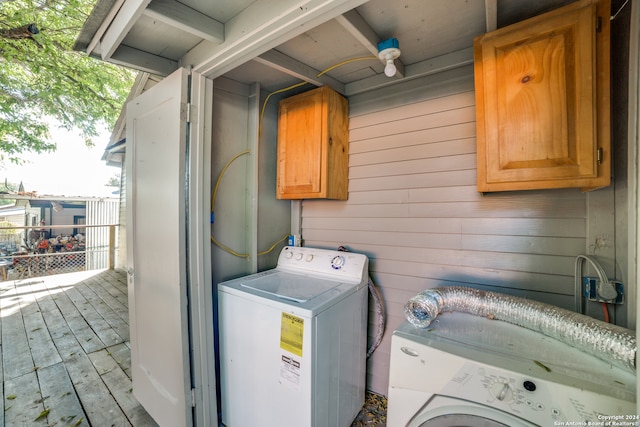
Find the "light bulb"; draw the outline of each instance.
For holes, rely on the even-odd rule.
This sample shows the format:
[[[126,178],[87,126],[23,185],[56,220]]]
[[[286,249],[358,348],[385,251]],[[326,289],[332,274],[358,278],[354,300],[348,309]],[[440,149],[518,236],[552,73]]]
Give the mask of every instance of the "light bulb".
[[[396,66],[395,66],[393,58],[388,58],[386,62],[386,65],[384,69],[384,72],[387,77],[393,77],[396,73]]]
[[[389,40],[379,43],[378,46],[379,51],[378,56],[381,61],[385,64],[384,72],[387,77],[393,77],[396,75],[397,71],[394,61],[399,57],[401,53],[398,47],[397,39],[389,39]]]

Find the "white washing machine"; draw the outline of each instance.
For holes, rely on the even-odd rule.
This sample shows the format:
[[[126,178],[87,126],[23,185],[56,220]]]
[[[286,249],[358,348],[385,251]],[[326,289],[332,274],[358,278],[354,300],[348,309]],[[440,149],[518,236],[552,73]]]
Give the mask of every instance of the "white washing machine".
[[[635,373],[619,368],[557,340],[527,329],[501,321],[493,320],[464,313],[443,313],[426,329],[415,328],[408,322],[403,323],[392,335],[387,421],[389,427],[446,427],[450,426],[489,427],[502,427],[580,425],[606,425],[607,421],[615,420],[630,423],[614,425],[638,425],[635,401]]]
[[[275,269],[218,284],[221,400],[222,421],[227,427],[348,427],[364,403],[366,360],[368,258],[361,254],[302,247],[286,247],[281,252]]]

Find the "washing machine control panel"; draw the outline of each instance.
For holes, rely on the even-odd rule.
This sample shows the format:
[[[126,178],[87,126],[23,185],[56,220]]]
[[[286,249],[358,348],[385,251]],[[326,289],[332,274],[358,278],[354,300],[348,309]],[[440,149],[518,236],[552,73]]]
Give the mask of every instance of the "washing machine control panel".
[[[351,252],[339,251],[305,247],[296,247],[286,246],[281,252],[278,261],[277,269],[295,272],[326,276],[336,280],[346,279],[359,282],[364,281],[368,278],[368,259],[365,255]]]

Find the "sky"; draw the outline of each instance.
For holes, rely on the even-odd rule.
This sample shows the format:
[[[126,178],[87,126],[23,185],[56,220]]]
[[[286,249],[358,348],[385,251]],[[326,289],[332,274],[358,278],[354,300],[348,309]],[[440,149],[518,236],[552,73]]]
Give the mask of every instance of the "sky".
[[[120,168],[109,166],[101,159],[105,148],[109,142],[110,132],[106,130],[102,131],[99,137],[94,138],[94,147],[87,147],[78,132],[69,131],[59,128],[55,124],[50,126],[51,137],[49,141],[56,143],[58,148],[55,152],[39,154],[27,153],[21,157],[27,161],[22,165],[6,164],[0,166],[0,189],[4,189],[4,181],[17,184],[23,183],[25,191],[29,192],[34,191],[39,195],[89,196],[96,197],[118,197],[112,194],[117,188],[105,186],[111,177],[119,176]]]

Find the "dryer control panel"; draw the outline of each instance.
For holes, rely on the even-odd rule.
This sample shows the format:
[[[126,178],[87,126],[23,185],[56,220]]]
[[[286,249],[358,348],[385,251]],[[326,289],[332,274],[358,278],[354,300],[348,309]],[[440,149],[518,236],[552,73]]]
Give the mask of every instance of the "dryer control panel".
[[[476,414],[478,404],[486,413],[509,414],[522,420],[519,425],[604,425],[614,417],[634,425],[640,420],[629,418],[635,416],[636,408],[633,400],[634,376],[595,359],[590,362],[590,367],[601,365],[596,375],[586,370],[570,372],[558,365],[547,365],[533,358],[535,351],[554,348],[558,351],[566,345],[536,335],[531,331],[520,331],[515,325],[501,324],[492,320],[459,314],[451,317],[467,320],[454,329],[452,319],[443,318],[429,330],[416,330],[407,323],[400,334],[397,330],[392,337],[390,375],[390,388],[397,397],[404,390],[424,393],[424,402],[418,409],[421,422],[436,416],[442,408],[429,407],[435,396],[443,396],[456,401],[457,410],[464,407],[471,414]],[[513,328],[511,340],[503,334],[504,348],[499,348],[499,341],[491,342],[495,345],[483,347],[477,342],[470,343],[466,334],[490,336],[494,327],[503,332]],[[529,343],[529,354],[509,354],[509,347],[522,334]],[[617,389],[602,382],[606,376],[619,378]],[[578,351],[567,347],[564,351],[578,361]],[[389,416],[398,404],[389,400]],[[446,340],[440,336],[448,327],[449,333]],[[416,335],[405,333],[412,330]]]
[[[616,398],[579,389],[533,377],[524,376],[492,367],[467,361],[442,389],[440,393],[449,396],[456,396],[499,409],[541,425],[550,425],[552,421],[558,425],[568,422],[589,422],[596,423],[603,422],[605,417],[630,415],[636,411],[633,402],[625,402]]]

